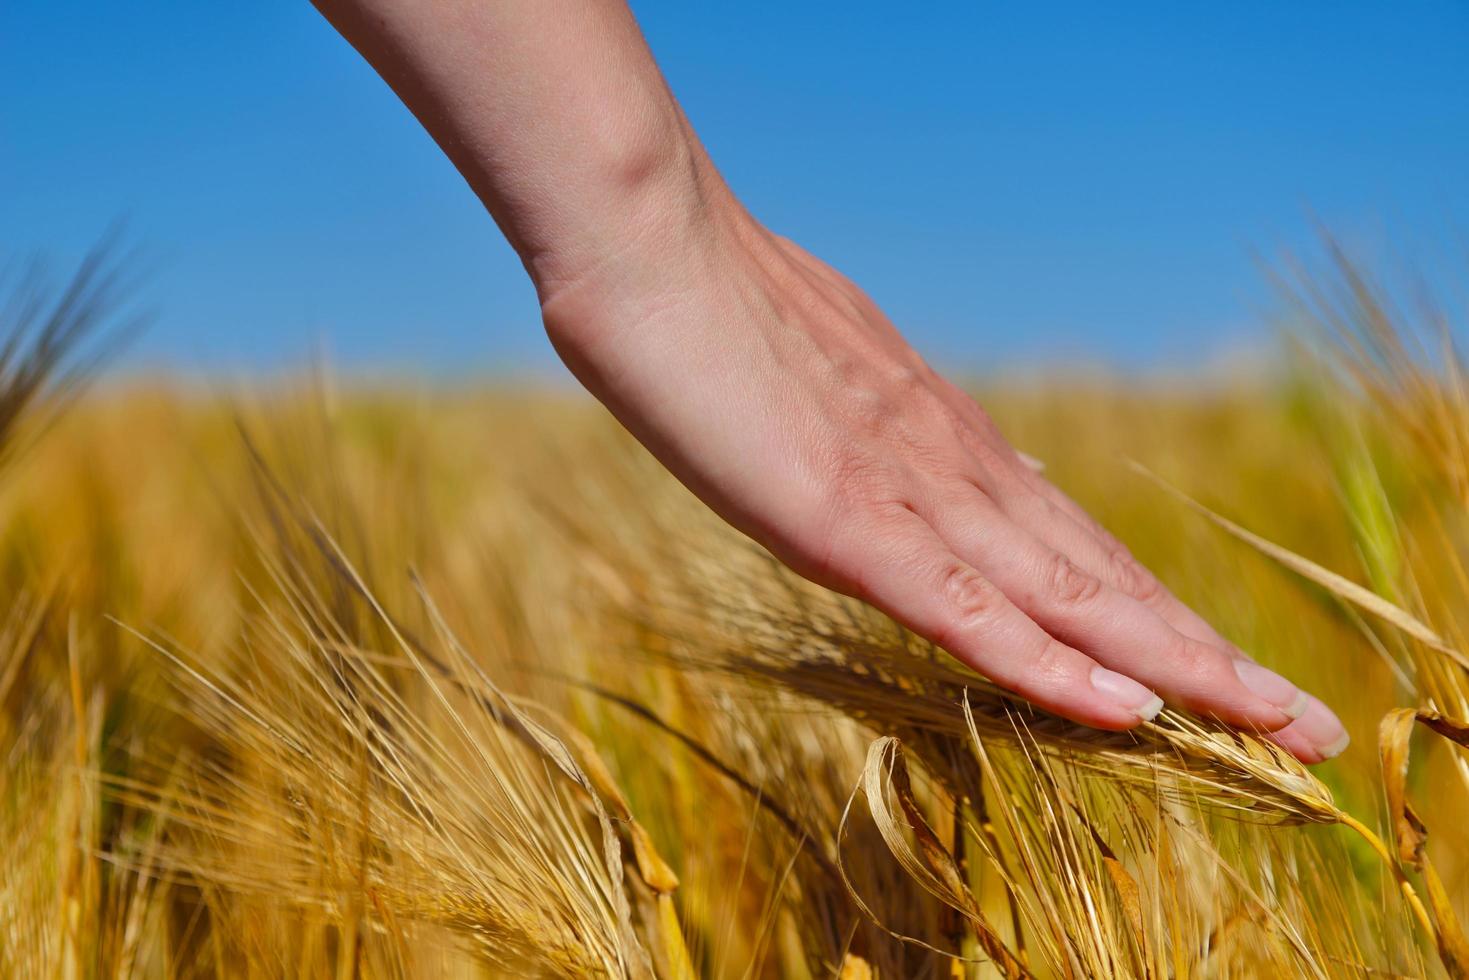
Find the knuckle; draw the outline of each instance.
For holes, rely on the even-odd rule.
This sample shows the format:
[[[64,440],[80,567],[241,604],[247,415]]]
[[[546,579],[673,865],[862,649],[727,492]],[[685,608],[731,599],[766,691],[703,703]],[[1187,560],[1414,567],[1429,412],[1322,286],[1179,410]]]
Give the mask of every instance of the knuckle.
[[[955,630],[966,631],[985,627],[994,617],[1004,601],[998,590],[974,570],[966,566],[953,564],[943,570],[940,579],[941,594],[951,614]]]
[[[863,436],[874,437],[884,437],[898,425],[900,407],[877,388],[868,385],[853,383],[848,386],[846,393],[848,415],[855,430]]]
[[[1066,605],[1084,605],[1097,597],[1103,585],[1099,579],[1079,567],[1064,554],[1056,552],[1047,557],[1046,582],[1052,598]]]
[[[1051,678],[1063,675],[1066,671],[1072,655],[1070,650],[1062,642],[1047,636],[1026,660],[1025,669],[1027,674],[1034,678],[1046,677]]]
[[[1208,683],[1212,688],[1216,683],[1226,683],[1229,679],[1222,673],[1227,669],[1224,660],[1224,655],[1197,641],[1179,635],[1167,653],[1171,669],[1180,673],[1185,673]]]
[[[926,395],[932,395],[925,377],[912,366],[900,361],[889,369],[886,376],[887,383],[893,392],[901,398],[905,396],[915,398]]]
[[[1139,563],[1125,547],[1118,543],[1108,556],[1109,577],[1115,582],[1119,591],[1141,602],[1150,603],[1157,601],[1163,594],[1163,587],[1156,577]]]
[[[905,448],[943,431],[943,423],[947,410],[913,369],[902,366],[886,371],[875,378],[850,384],[844,396],[847,402],[846,412],[853,430],[861,436],[886,446]]]

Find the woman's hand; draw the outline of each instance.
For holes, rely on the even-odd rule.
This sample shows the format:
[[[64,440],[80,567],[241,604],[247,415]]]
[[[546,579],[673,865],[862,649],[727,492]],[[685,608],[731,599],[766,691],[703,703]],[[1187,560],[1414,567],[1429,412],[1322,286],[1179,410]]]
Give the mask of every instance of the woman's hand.
[[[718,513],[812,580],[872,603],[1000,684],[1051,711],[1100,728],[1125,729],[1154,716],[1165,702],[1272,736],[1307,762],[1330,757],[1347,743],[1343,727],[1320,702],[1246,658],[1170,594],[1114,539],[1020,459],[980,408],[923,362],[866,296],[830,267],[762,228],[735,202],[674,101],[625,4],[611,0],[317,0],[319,7],[384,77],[449,155],[515,246],[538,290],[549,335],[572,370],[660,460]]]
[[[1248,729],[1281,732],[1278,740],[1309,762],[1340,752],[1346,734],[1328,710],[1283,678],[1250,661],[1172,595],[1094,520],[1023,461],[976,403],[924,363],[877,307],[847,279],[802,249],[765,231],[716,187],[699,195],[698,218],[657,222],[689,236],[672,247],[665,236],[645,255],[635,247],[544,294],[544,315],[553,342],[576,374],[663,463],[720,514],[807,578],[877,606],[990,678],[1048,710],[1098,728],[1125,729],[1154,716],[1165,702]]]

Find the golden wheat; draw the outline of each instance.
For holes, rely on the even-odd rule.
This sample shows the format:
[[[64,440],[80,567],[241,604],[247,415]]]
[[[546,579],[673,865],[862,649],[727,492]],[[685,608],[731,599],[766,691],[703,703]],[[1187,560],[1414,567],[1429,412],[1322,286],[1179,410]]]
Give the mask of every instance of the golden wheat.
[[[102,329],[118,281],[98,258],[68,291],[34,294],[0,363],[0,432],[14,448],[0,477],[0,733],[0,969],[10,976],[499,976],[1064,977],[1465,975],[1469,756],[1466,752],[1469,522],[1464,521],[1469,400],[1457,360],[1418,355],[1371,279],[1347,264],[1297,290],[1300,307],[1343,348],[1283,385],[1227,381],[1188,390],[1075,381],[1071,400],[997,385],[985,397],[997,419],[1182,595],[1243,645],[1337,704],[1359,742],[1336,763],[1309,771],[1267,742],[1171,710],[1132,734],[1096,733],[1035,711],[866,607],[809,585],[714,520],[602,414],[579,401],[532,393],[335,389],[318,378],[221,398],[147,385],[80,395],[73,346]],[[1136,459],[1198,507],[1179,505],[1127,466]],[[1408,762],[1411,731],[1434,732]]]

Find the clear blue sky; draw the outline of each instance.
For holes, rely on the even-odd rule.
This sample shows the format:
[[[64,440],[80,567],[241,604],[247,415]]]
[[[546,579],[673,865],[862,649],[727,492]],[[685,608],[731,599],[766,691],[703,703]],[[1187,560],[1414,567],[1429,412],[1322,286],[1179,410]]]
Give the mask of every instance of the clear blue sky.
[[[634,5],[657,56],[718,164],[755,213],[862,283],[938,365],[954,370],[1065,360],[1138,367],[1192,362],[1259,338],[1266,294],[1253,259],[1309,239],[1308,209],[1368,249],[1395,238],[1417,247],[1462,233],[1469,214],[1469,3],[1441,2],[1015,3],[643,2]],[[6,0],[0,4],[0,251],[48,251],[62,268],[119,215],[151,259],[149,297],[161,316],[131,354],[132,363],[208,370],[289,366],[322,341],[339,365],[443,371],[544,368],[553,363],[521,268],[462,181],[388,90],[303,0],[253,3]]]

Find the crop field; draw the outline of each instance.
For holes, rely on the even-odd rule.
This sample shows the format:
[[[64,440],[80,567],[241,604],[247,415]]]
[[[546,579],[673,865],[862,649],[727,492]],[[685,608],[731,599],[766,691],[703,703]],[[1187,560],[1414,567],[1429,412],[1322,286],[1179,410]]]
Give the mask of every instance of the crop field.
[[[864,606],[802,582],[716,520],[587,398],[553,390],[345,382],[324,372],[237,386],[101,378],[83,390],[65,375],[70,334],[25,333],[0,368],[0,936],[0,974],[16,977],[1104,977],[1469,976],[1469,427],[1469,387],[1430,323],[1394,312],[1371,282],[1344,265],[1299,298],[1304,340],[1272,372],[1147,381],[1090,376],[981,384],[975,390],[1007,435],[1227,637],[1334,706],[1354,738],[1341,758],[1308,770],[1265,741],[1174,712],[1123,736],[1078,728],[1032,710]],[[60,298],[56,323],[90,326]]]

